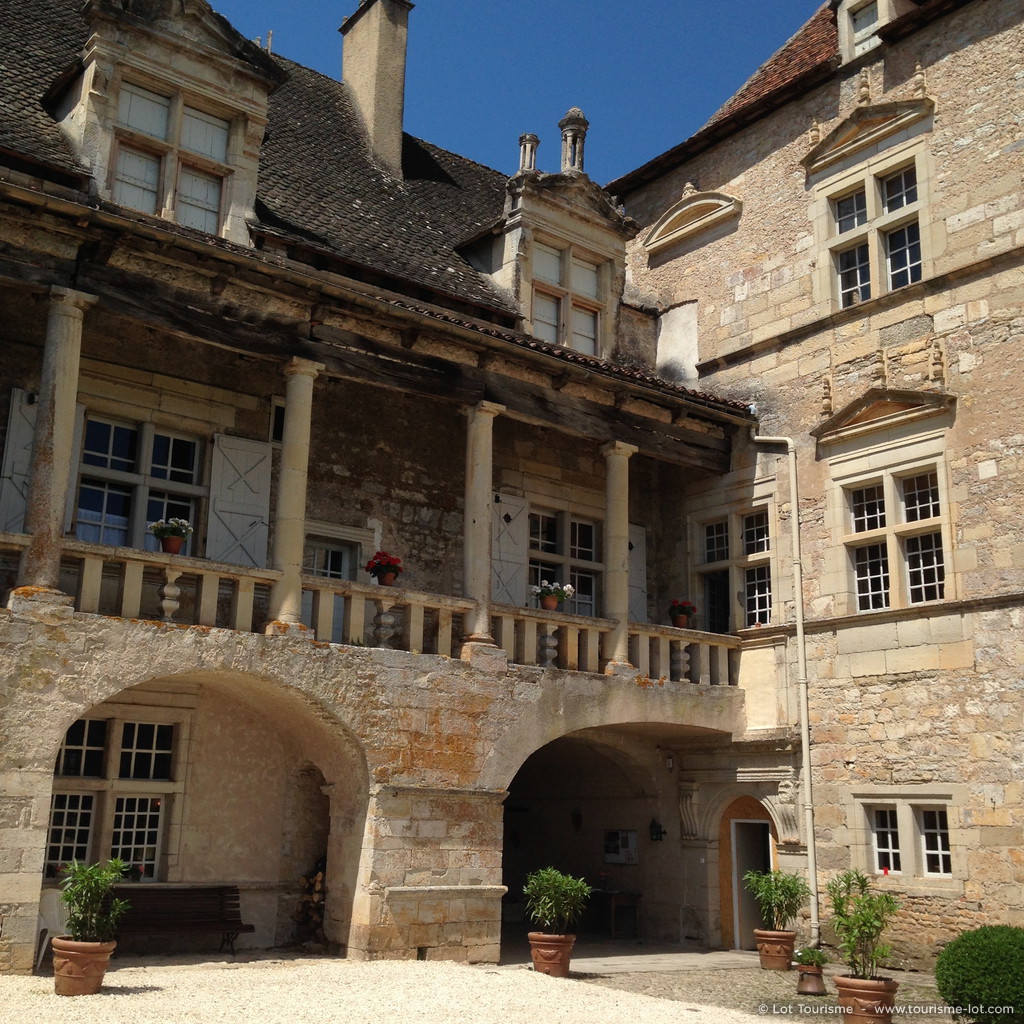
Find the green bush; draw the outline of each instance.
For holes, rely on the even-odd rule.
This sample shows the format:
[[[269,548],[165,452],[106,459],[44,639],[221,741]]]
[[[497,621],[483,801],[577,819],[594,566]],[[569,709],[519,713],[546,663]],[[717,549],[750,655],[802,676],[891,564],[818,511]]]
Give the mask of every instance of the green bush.
[[[525,911],[528,918],[543,932],[551,934],[567,934],[581,917],[592,889],[585,880],[561,873],[552,866],[529,873],[523,890],[526,897]]]
[[[1024,1020],[1024,928],[1003,925],[981,927],[961,934],[943,949],[936,962],[935,975],[938,990],[943,999],[953,1008],[980,1008],[982,1012],[973,1012],[961,1015],[982,1024],[1021,1024]],[[1012,1012],[1001,1014],[986,1014],[984,1009],[1011,1006]]]
[[[73,861],[61,869],[63,877],[60,883],[62,891],[61,900],[67,911],[67,936],[76,941],[107,942],[114,938],[117,923],[129,907],[129,901],[112,897],[113,886],[122,881],[129,866],[117,859],[112,858],[104,865]]]
[[[762,872],[750,870],[743,877],[743,883],[752,894],[768,930],[785,931],[788,923],[794,919],[810,895],[810,890],[805,880],[798,875],[777,870]]]

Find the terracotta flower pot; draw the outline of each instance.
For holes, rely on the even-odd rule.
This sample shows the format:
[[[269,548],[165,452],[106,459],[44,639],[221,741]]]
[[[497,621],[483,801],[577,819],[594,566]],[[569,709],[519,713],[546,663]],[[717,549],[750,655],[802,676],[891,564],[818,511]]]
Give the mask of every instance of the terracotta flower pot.
[[[574,934],[564,935],[539,932],[529,932],[528,937],[531,948],[531,955],[535,971],[554,977],[568,977],[571,954],[576,937]]]
[[[111,954],[117,942],[83,942],[73,940],[66,936],[54,936],[52,940],[55,992],[59,995],[67,996],[96,994],[100,991]]]
[[[796,932],[763,930],[755,929],[753,933],[759,954],[761,968],[772,970],[790,970],[796,939]]]
[[[167,536],[160,538],[161,548],[163,552],[173,554],[179,554],[185,542],[185,538],[178,536]]]
[[[890,1024],[893,1015],[894,997],[899,982],[884,978],[864,979],[847,976],[836,976],[834,980],[837,992],[837,1001],[843,1012],[843,1020],[849,1024]]]
[[[551,594],[553,595],[542,595],[540,599],[541,608],[545,610],[557,610],[559,605],[558,596]]]
[[[799,975],[796,992],[803,995],[827,995],[827,990],[823,978],[823,970],[821,966],[797,964]]]
[[[676,628],[688,628],[689,620],[689,615],[671,615],[672,625]]]
[[[377,576],[378,584],[381,586],[389,587],[393,585],[397,577],[397,574],[393,572],[385,572],[380,574]]]

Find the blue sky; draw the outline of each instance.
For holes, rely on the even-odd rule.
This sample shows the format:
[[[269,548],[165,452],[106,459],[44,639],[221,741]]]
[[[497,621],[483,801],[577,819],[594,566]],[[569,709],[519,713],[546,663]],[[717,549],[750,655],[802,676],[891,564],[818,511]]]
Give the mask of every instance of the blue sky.
[[[405,124],[407,132],[511,175],[518,165],[518,135],[529,130],[541,137],[537,166],[546,171],[557,170],[560,156],[558,121],[570,106],[581,106],[589,121],[585,170],[602,185],[676,145],[695,132],[821,5],[822,0],[514,0],[419,0],[410,15]],[[251,39],[273,30],[273,51],[334,77],[340,77],[342,41],[337,27],[358,7],[358,0],[211,0],[212,6]]]

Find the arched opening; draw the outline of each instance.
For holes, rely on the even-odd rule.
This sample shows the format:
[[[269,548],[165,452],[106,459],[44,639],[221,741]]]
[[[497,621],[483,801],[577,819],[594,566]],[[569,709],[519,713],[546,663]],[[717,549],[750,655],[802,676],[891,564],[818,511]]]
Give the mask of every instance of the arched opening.
[[[657,780],[655,748],[607,730],[584,730],[550,742],[528,757],[510,784],[504,812],[503,882],[508,888],[504,910],[503,942],[510,948],[522,943],[529,928],[523,916],[522,892],[527,873],[549,865],[587,880],[596,890],[578,931],[594,939],[675,938],[675,909],[667,912],[659,879],[678,861],[678,843],[664,840],[659,821],[668,819],[674,840],[679,838]],[[652,822],[659,822],[658,838],[653,838]]]
[[[130,865],[128,886],[183,887],[230,885],[239,889],[242,917],[255,931],[238,937],[236,946],[262,948],[302,941],[327,941],[346,947],[366,808],[367,774],[362,751],[349,734],[300,694],[273,681],[230,674],[203,673],[157,678],[124,690],[84,711],[57,740],[43,885],[55,885],[61,864],[73,858],[94,861],[116,856]],[[141,934],[128,935],[121,948],[143,952],[210,948],[210,934]],[[311,916],[305,881],[320,870],[320,897]]]

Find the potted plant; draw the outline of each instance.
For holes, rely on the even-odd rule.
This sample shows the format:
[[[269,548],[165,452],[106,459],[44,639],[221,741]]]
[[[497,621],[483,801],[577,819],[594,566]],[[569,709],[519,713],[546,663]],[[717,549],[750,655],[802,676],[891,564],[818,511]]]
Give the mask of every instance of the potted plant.
[[[165,520],[161,519],[148,525],[148,529],[160,541],[162,550],[168,553],[176,554],[180,552],[188,536],[192,534],[193,528],[188,520],[173,517]]]
[[[685,628],[688,626],[690,617],[696,615],[696,605],[688,600],[673,599],[668,610],[668,615],[673,626],[679,628]]]
[[[796,993],[806,995],[823,995],[828,994],[823,979],[823,968],[828,959],[824,951],[819,948],[809,947],[804,947],[795,951],[793,957],[793,962],[797,967],[799,974]]]
[[[573,596],[576,590],[570,585],[562,585],[557,582],[552,582],[542,579],[540,585],[531,585],[529,589],[532,594],[538,598],[541,608],[547,610],[556,610],[559,604]]]
[[[365,566],[365,571],[377,580],[378,584],[382,586],[392,586],[399,574],[403,571],[400,557],[392,555],[386,551],[380,550],[375,553]]]
[[[743,877],[743,882],[754,897],[766,928],[754,930],[754,937],[759,952],[761,969],[790,970],[797,932],[787,930],[787,926],[796,916],[811,893],[805,880],[801,876],[779,870],[761,872],[750,870]]]
[[[576,938],[570,931],[583,913],[592,890],[585,880],[564,874],[553,867],[547,867],[528,874],[523,891],[526,898],[525,907],[526,916],[539,930],[528,933],[534,970],[555,977],[568,977],[572,949]]]
[[[55,989],[57,995],[85,995],[98,993],[112,952],[116,945],[114,938],[117,923],[129,906],[128,900],[113,898],[112,887],[123,879],[128,866],[118,859],[109,859],[105,865],[73,862],[62,869],[61,900],[67,911],[67,935],[52,937]]]
[[[860,870],[849,870],[832,879],[827,886],[832,923],[841,955],[850,970],[849,975],[836,976],[835,981],[840,1004],[847,1022],[889,1022],[892,1018],[894,998],[898,983],[891,979],[880,977],[878,973],[892,949],[881,943],[881,935],[900,906],[892,893],[872,891],[868,877]]]

